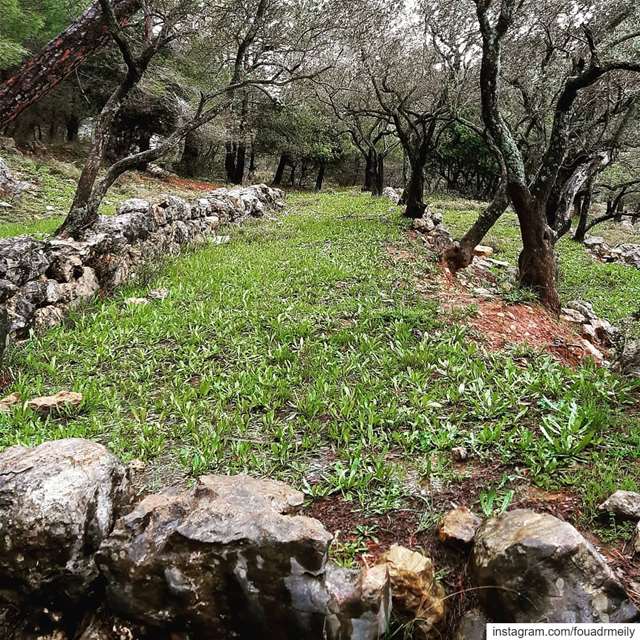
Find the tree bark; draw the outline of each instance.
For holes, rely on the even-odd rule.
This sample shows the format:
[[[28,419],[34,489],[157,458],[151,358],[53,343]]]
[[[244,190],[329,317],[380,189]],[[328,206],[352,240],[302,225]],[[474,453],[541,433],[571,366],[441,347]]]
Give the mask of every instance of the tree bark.
[[[422,218],[426,209],[426,205],[423,201],[424,191],[424,175],[421,167],[412,167],[408,183],[403,195],[404,203],[406,205],[403,216],[412,219]]]
[[[473,260],[475,247],[480,244],[486,235],[507,209],[509,202],[509,198],[505,188],[501,187],[490,204],[480,215],[476,221],[460,240],[451,246],[444,254],[444,258],[450,270],[454,273],[469,266]]]
[[[365,170],[364,183],[362,191],[369,192],[373,191],[375,180],[374,156],[373,151],[369,150],[365,158]]]
[[[588,189],[583,192],[577,200],[578,218],[578,223],[573,238],[576,241],[582,243],[584,241],[587,230],[588,218],[592,200],[592,186],[589,185]]]
[[[384,157],[376,153],[373,156],[372,174],[373,182],[371,190],[372,196],[377,197],[382,196],[384,185]]]
[[[75,22],[48,44],[35,56],[27,60],[11,74],[9,78],[0,85],[0,121],[3,126],[11,122],[23,111],[51,91],[95,51],[107,45],[111,38],[99,2],[94,2]],[[141,8],[143,0],[113,0],[113,10],[118,20],[123,23]]]
[[[284,173],[286,168],[289,163],[289,157],[287,153],[282,153],[280,157],[279,161],[272,183],[273,186],[280,186],[282,183],[284,177]]]
[[[321,161],[319,167],[315,185],[315,191],[320,192],[323,186],[326,164],[324,161]]]
[[[538,296],[543,304],[553,311],[559,312],[561,307],[556,285],[557,269],[555,251],[555,235],[553,231],[548,225],[546,219],[545,202],[541,202],[531,196],[528,190],[519,185],[509,184],[508,192],[519,220],[523,247],[519,257],[519,281],[522,286],[532,289]]]

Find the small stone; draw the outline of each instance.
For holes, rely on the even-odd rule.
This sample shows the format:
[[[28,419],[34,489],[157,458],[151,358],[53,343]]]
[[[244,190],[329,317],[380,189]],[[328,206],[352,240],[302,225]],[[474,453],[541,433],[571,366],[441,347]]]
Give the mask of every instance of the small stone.
[[[591,248],[597,247],[606,243],[603,237],[595,236],[585,238],[583,242],[586,247]]]
[[[445,591],[441,584],[436,580],[433,564],[430,558],[401,546],[394,545],[382,556],[381,561],[387,564],[391,580],[394,610],[398,612],[410,622],[414,622],[413,630],[415,638],[428,638],[437,624],[444,618],[445,610]]]
[[[412,225],[414,230],[418,231],[422,233],[429,233],[434,230],[436,225],[432,219],[428,217],[422,217],[414,220]]]
[[[9,209],[14,208],[12,207],[14,206],[9,203],[4,201],[0,201],[0,208],[7,209]]]
[[[11,408],[21,403],[21,398],[20,394],[16,392],[0,400],[0,412],[5,413],[10,412]]]
[[[486,261],[492,266],[502,268],[507,268],[511,266],[508,262],[499,260],[492,258],[486,258]]]
[[[561,312],[561,319],[574,323],[583,325],[587,320],[583,314],[576,310],[571,308],[563,308]]]
[[[441,542],[446,543],[465,545],[471,544],[482,522],[483,521],[466,507],[462,506],[453,510],[446,514],[439,528],[439,538]]]
[[[64,310],[60,307],[51,305],[37,309],[34,313],[34,327],[39,330],[51,328],[61,324],[64,318]]]
[[[212,244],[217,245],[221,245],[226,244],[230,242],[230,236],[216,236],[211,239]]]
[[[137,297],[130,297],[124,300],[125,304],[133,306],[141,306],[149,304],[149,300],[147,298]]]
[[[486,626],[489,621],[482,611],[478,609],[473,609],[466,612],[461,619],[455,632],[454,636],[454,640],[485,640],[486,636]]]
[[[474,295],[485,298],[489,298],[494,297],[494,293],[488,289],[486,288],[481,287],[477,287],[473,289],[473,291]]]
[[[83,402],[83,394],[69,391],[61,391],[54,395],[35,398],[27,402],[27,407],[41,415],[52,415],[74,407],[78,407]]]
[[[597,316],[595,313],[591,304],[587,302],[578,300],[567,302],[566,309],[572,309],[580,313],[587,320],[596,320]]]
[[[474,255],[480,257],[485,257],[487,258],[492,256],[494,252],[493,248],[488,246],[482,245],[477,245],[474,249]]]
[[[591,324],[582,324],[582,336],[586,339],[593,343],[597,341],[597,337],[595,329]]]
[[[604,354],[598,349],[590,342],[586,339],[582,338],[580,342],[583,349],[587,354],[592,356],[597,362],[603,362],[605,359]]]
[[[165,288],[161,288],[153,290],[148,293],[148,297],[154,300],[162,300],[166,299],[169,295],[169,290]]]
[[[601,512],[609,513],[621,518],[626,518],[634,520],[640,520],[640,493],[619,490],[613,494],[603,503],[598,507]]]
[[[454,461],[459,462],[464,462],[469,458],[468,450],[464,447],[460,446],[458,447],[454,447],[451,451]]]

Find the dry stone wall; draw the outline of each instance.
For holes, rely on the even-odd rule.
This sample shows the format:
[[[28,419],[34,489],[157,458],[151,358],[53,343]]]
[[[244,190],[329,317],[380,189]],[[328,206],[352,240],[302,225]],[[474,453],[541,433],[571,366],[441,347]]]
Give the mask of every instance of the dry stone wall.
[[[215,237],[220,224],[239,223],[251,217],[262,217],[266,212],[282,209],[284,192],[262,185],[233,189],[219,189],[206,194],[193,204],[174,196],[166,196],[156,204],[140,199],[133,199],[122,203],[116,216],[102,217],[77,240],[55,238],[40,240],[26,236],[14,237],[0,240],[0,351],[4,349],[7,336],[26,336],[30,329],[52,326],[60,322],[69,308],[93,296],[100,290],[109,290],[132,277],[140,264],[157,257],[176,254],[185,246],[204,242]]]

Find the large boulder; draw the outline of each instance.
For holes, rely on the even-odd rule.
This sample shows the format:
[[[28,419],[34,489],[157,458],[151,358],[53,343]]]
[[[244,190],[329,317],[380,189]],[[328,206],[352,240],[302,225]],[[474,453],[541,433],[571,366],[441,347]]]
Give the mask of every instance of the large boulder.
[[[103,543],[98,554],[98,564],[106,581],[108,605],[119,615],[154,627],[190,630],[196,637],[219,638],[349,638],[365,640],[376,637],[385,628],[388,611],[388,579],[378,573],[371,576],[343,575],[327,563],[328,547],[332,537],[317,520],[288,514],[303,503],[303,495],[280,482],[241,476],[207,476],[200,479],[193,489],[184,493],[169,492],[148,496],[130,513],[118,521],[110,538]]]
[[[93,555],[110,532],[121,505],[128,496],[128,481],[125,467],[102,445],[81,439],[65,439],[46,443],[34,448],[12,447],[0,454],[0,596],[11,602],[29,601],[50,603],[63,607],[83,599],[90,591],[98,574]]]
[[[595,549],[573,526],[548,514],[541,514],[528,510],[516,510],[501,515],[486,522],[476,536],[473,557],[473,575],[488,613],[498,622],[535,623],[539,622],[574,623],[632,622],[640,619],[639,613],[603,558]]]

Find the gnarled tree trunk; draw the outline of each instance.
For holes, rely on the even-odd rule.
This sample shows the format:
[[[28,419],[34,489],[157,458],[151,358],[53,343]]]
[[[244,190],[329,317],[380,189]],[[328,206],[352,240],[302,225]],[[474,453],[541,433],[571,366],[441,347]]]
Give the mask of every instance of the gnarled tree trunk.
[[[561,306],[556,287],[557,269],[555,251],[555,235],[552,229],[547,225],[545,202],[541,202],[531,196],[527,189],[513,183],[508,186],[508,192],[519,220],[523,247],[518,261],[519,271],[519,278],[521,285],[531,289],[537,294],[543,304],[553,311],[559,312]]]
[[[480,215],[476,221],[460,240],[451,246],[444,254],[444,258],[450,270],[454,273],[469,266],[473,260],[475,247],[482,242],[485,236],[507,209],[509,202],[509,198],[505,188],[501,187],[490,204]]]

